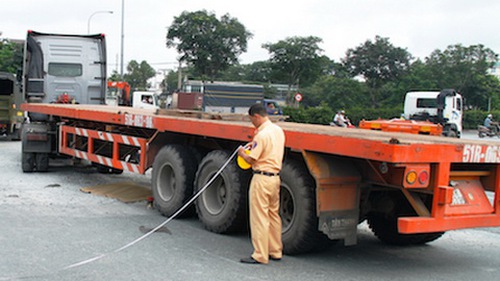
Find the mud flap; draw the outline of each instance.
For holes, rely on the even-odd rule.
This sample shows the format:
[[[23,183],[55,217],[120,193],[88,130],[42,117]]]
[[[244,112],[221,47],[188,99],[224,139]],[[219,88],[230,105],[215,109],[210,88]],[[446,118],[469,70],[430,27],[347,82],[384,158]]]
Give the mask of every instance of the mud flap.
[[[326,234],[331,239],[344,239],[344,245],[354,245],[357,241],[357,226],[359,219],[359,204],[361,176],[351,161],[343,158],[322,154],[310,152],[303,152],[303,155],[309,169],[316,181],[317,214],[319,217],[319,230]]]
[[[50,133],[50,125],[45,123],[29,123],[23,125],[22,134],[22,152],[45,153],[51,153],[51,145],[52,137]]]

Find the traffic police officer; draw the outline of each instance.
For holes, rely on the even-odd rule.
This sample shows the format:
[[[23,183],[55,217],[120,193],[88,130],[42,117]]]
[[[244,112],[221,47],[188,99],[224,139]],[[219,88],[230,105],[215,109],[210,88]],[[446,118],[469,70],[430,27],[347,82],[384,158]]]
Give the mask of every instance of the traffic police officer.
[[[266,109],[262,104],[255,104],[249,108],[249,117],[253,125],[257,128],[256,133],[252,141],[249,145],[251,149],[249,154],[245,154],[245,149],[241,146],[237,154],[247,162],[252,165],[253,175],[250,185],[249,192],[250,218],[251,237],[254,251],[250,257],[241,259],[242,263],[267,264],[270,260],[278,260],[282,259],[281,219],[279,215],[279,202],[280,180],[279,173],[281,169],[284,152],[285,136],[283,130],[278,126],[270,121]]]

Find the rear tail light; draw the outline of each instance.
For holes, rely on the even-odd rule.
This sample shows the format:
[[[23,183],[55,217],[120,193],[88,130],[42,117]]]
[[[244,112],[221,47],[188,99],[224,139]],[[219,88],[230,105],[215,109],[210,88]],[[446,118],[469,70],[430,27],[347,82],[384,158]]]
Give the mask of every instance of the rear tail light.
[[[415,183],[417,179],[417,173],[414,171],[409,171],[411,172],[407,173],[406,178],[406,182],[411,185]]]
[[[422,184],[427,184],[429,179],[429,173],[426,171],[421,171],[418,176],[419,183]]]
[[[407,188],[427,188],[429,184],[430,178],[430,166],[422,164],[415,164],[406,166],[404,175],[403,186]]]

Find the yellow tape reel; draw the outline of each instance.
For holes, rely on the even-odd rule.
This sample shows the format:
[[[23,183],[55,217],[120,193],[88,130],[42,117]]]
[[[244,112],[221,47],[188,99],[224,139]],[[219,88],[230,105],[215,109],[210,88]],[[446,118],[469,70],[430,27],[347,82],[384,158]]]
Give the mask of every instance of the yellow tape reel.
[[[237,159],[237,163],[240,168],[244,170],[251,168],[251,165],[247,162],[240,156],[238,156]],[[250,154],[250,150],[245,150],[245,154]]]

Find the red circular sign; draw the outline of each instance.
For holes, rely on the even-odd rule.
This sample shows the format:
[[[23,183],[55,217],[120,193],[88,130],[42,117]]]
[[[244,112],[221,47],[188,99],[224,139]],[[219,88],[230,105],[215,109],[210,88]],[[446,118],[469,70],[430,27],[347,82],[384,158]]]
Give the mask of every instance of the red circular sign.
[[[295,100],[298,102],[300,102],[302,99],[302,95],[299,93],[298,92],[295,96]]]

